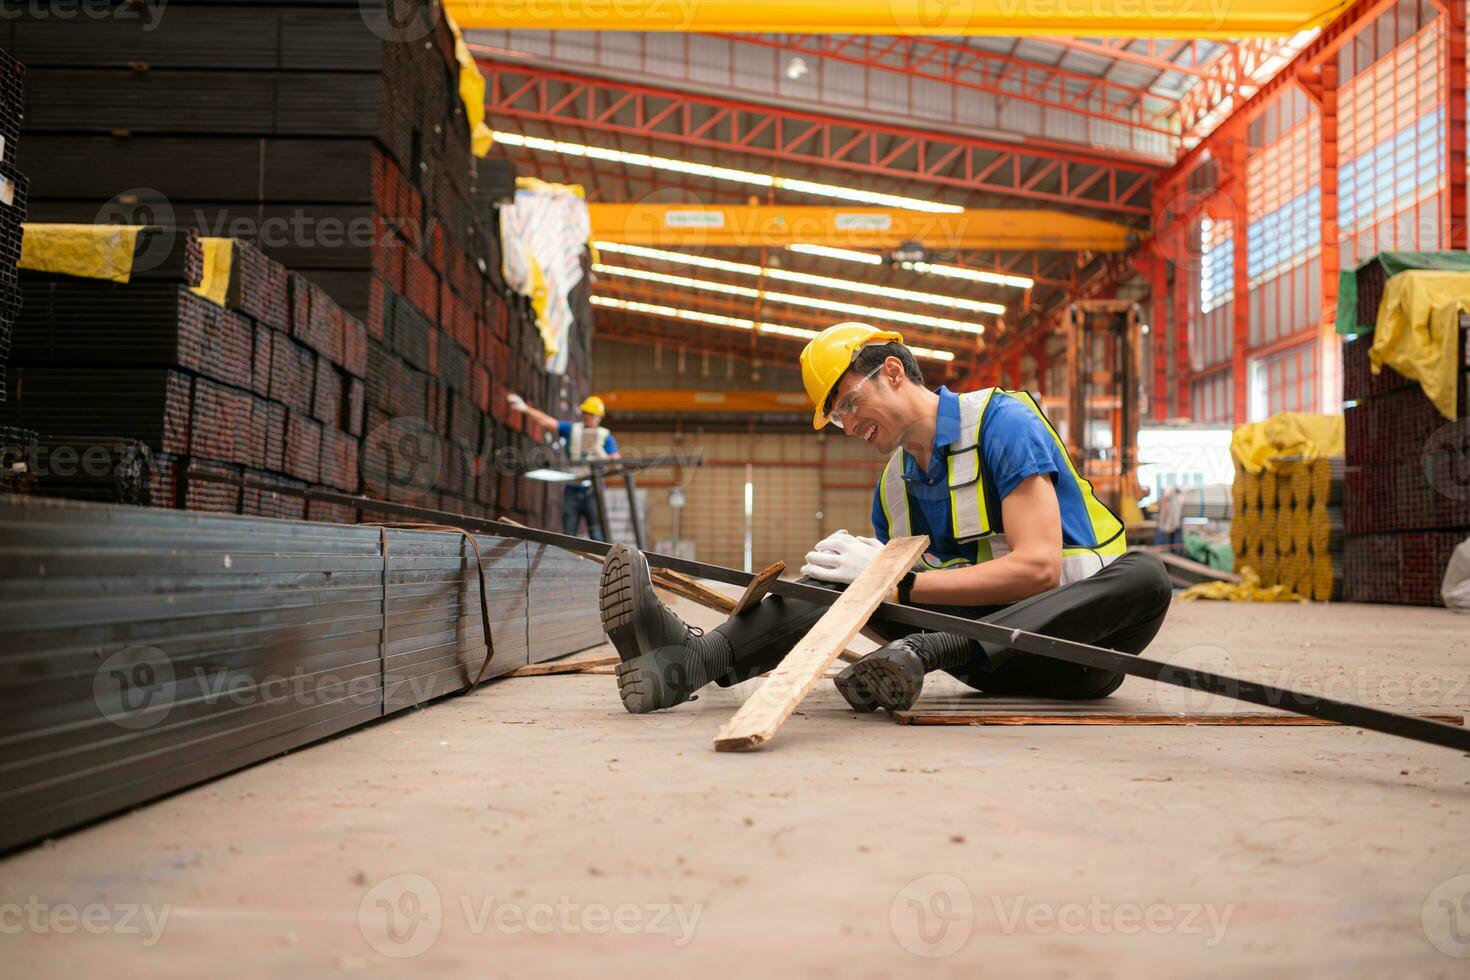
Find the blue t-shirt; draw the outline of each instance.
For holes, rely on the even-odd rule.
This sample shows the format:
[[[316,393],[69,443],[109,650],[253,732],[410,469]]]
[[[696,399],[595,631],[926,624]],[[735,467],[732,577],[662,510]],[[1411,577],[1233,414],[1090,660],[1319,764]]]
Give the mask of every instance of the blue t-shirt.
[[[1026,404],[999,390],[989,399],[981,425],[982,477],[985,485],[987,510],[995,533],[1004,531],[1001,502],[1026,478],[1039,474],[1050,475],[1058,497],[1064,547],[1094,547],[1097,543],[1082,493],[1072,479],[1058,480],[1059,475],[1067,472],[1066,455],[1043,422]],[[977,543],[962,544],[955,539],[948,486],[946,458],[943,449],[960,437],[959,396],[942,386],[937,391],[939,398],[934,441],[927,472],[921,470],[911,454],[903,452],[903,477],[909,497],[911,533],[930,536],[929,553],[942,561],[961,560],[973,563],[977,556]],[[889,530],[882,506],[881,486],[875,490],[872,519],[877,539],[887,542]]]
[[[558,421],[557,426],[559,436],[566,446],[570,457],[570,442],[573,423],[568,421]],[[618,453],[618,446],[610,431],[603,443],[603,450],[610,456]],[[566,491],[574,492],[590,490],[590,481],[568,483],[564,486]]]

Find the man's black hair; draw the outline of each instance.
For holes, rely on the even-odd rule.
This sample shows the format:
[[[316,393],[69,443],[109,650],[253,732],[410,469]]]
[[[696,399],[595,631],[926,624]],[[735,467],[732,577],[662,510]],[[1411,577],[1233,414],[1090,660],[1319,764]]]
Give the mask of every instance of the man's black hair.
[[[912,352],[901,343],[891,341],[886,343],[868,345],[859,349],[853,361],[845,373],[838,378],[829,391],[823,409],[824,413],[830,413],[834,399],[843,379],[850,373],[854,373],[861,377],[865,376],[880,366],[890,357],[898,358],[903,367],[905,377],[911,382],[922,386],[924,382],[921,370]]]

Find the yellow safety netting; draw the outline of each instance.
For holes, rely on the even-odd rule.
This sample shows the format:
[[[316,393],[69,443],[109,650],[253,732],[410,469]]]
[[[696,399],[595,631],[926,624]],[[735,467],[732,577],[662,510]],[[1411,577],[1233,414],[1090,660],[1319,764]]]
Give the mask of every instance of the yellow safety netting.
[[[485,97],[486,83],[465,43],[460,28],[447,8],[444,12],[446,22],[454,37],[455,55],[459,68],[459,94],[466,111],[470,129],[472,153],[477,157],[485,157],[493,143],[493,133],[485,123]]]
[[[99,279],[125,284],[130,281],[136,245],[141,226],[102,224],[45,224],[27,223],[23,225],[24,234],[19,268],[38,272]]]
[[[1201,583],[1190,587],[1181,593],[1179,598],[1184,601],[1193,601],[1199,599],[1232,601],[1275,602],[1297,602],[1304,603],[1308,600],[1284,585],[1262,587],[1259,575],[1250,566],[1243,566],[1240,571],[1243,581],[1239,583],[1217,582]]]
[[[1431,270],[1412,270],[1398,273],[1388,279],[1375,326],[1373,344],[1369,352],[1373,372],[1377,375],[1384,364],[1408,378],[1418,381],[1427,397],[1447,419],[1457,418],[1458,317],[1461,312],[1470,312],[1470,272]]]
[[[1282,412],[1263,422],[1242,424],[1232,431],[1231,452],[1235,459],[1252,474],[1273,468],[1272,459],[1277,456],[1299,456],[1307,459],[1345,454],[1345,429],[1343,416],[1312,413]]]

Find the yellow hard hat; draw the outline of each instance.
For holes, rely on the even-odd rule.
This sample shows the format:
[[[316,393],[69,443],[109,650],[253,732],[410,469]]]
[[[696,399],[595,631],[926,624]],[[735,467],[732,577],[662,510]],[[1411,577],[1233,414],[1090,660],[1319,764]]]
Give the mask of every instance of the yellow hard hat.
[[[821,430],[829,421],[824,409],[828,395],[850,365],[857,350],[864,346],[875,343],[895,342],[902,343],[904,338],[898,332],[880,330],[870,325],[856,322],[845,322],[825,329],[808,343],[800,356],[803,381],[808,396],[814,405],[814,429]]]
[[[580,410],[585,413],[593,414],[599,416],[606,416],[606,407],[602,399],[594,395],[590,395],[580,404]]]

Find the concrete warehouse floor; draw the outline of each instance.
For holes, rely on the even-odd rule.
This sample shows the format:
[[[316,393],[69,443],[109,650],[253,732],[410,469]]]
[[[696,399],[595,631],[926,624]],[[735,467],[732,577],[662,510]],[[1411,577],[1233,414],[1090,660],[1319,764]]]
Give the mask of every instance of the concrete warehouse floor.
[[[1217,976],[1466,976],[1467,963],[1435,948],[1420,918],[1446,897],[1459,901],[1470,869],[1470,759],[1450,751],[1342,728],[914,728],[849,713],[825,681],[764,752],[716,755],[709,741],[743,693],[720,690],[673,712],[636,718],[622,711],[608,675],[510,679],[202,786],[0,862],[4,957],[13,976],[234,976],[471,975],[719,976],[752,974],[878,977],[921,967],[949,975]],[[1177,603],[1150,654],[1404,710],[1465,709],[1470,703],[1470,621],[1440,609]],[[1130,679],[1119,696],[1149,698],[1156,685]],[[710,625],[718,616],[680,604],[688,619]]]

